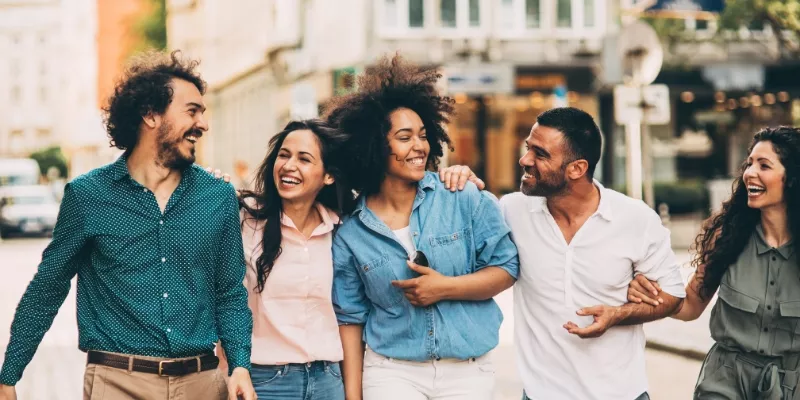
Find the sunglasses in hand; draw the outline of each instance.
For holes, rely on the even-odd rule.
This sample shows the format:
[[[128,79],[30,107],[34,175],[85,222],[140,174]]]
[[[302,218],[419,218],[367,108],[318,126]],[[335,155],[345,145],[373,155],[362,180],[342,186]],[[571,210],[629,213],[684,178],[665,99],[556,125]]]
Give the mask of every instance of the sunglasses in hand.
[[[416,252],[412,261],[413,262],[418,265],[426,267],[429,267],[429,263],[427,258],[424,253],[420,251],[416,251]]]

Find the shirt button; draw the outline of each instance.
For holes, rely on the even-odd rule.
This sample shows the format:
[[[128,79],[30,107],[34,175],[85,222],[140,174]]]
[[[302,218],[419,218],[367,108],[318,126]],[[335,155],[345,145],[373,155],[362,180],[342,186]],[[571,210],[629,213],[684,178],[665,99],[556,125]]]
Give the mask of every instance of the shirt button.
[[[166,258],[162,257],[161,259],[162,263],[166,262]]]
[[[169,328],[167,328],[166,331],[167,333],[171,333],[171,329]]]
[[[775,285],[775,281],[770,281],[770,285],[774,286]]]
[[[772,308],[769,304],[767,307],[767,310],[771,310]]]
[[[428,332],[430,337],[431,336],[433,335],[433,331],[431,330]]]
[[[304,251],[307,252],[308,252],[308,248],[304,248]]]
[[[162,221],[161,219],[159,222],[160,225],[163,225],[164,223],[163,219]]]
[[[416,236],[418,235],[418,232],[414,232],[413,235]]]
[[[148,191],[148,189],[147,188],[143,188],[143,192],[147,193]]]
[[[773,256],[772,259],[772,261],[776,261],[776,257]]]
[[[768,332],[768,328],[763,328],[764,333],[765,332]]]
[[[761,354],[764,354],[764,350],[759,350],[760,355]]]
[[[163,296],[164,298],[168,298],[168,293],[164,293]]]

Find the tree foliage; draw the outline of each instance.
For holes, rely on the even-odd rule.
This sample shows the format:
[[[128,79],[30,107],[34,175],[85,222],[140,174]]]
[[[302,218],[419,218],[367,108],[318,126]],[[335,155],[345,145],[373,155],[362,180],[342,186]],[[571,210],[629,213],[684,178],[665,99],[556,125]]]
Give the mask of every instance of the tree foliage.
[[[30,158],[34,159],[39,165],[40,171],[43,176],[47,176],[49,169],[55,167],[59,172],[60,177],[64,178],[68,176],[68,166],[66,158],[62,152],[61,147],[55,146],[40,150],[30,154]]]
[[[166,19],[167,15],[166,6],[166,0],[144,0],[146,12],[142,14],[134,24],[133,28],[137,43],[133,50],[134,53],[150,49],[163,50],[167,49],[167,34]]]
[[[705,40],[728,41],[741,39],[739,35],[734,34],[743,28],[758,29],[765,27],[770,27],[779,43],[784,57],[796,58],[800,55],[800,4],[800,0],[726,0],[725,8],[717,20],[718,29],[715,37]],[[643,18],[652,25],[658,34],[669,44],[679,41],[694,41],[698,39],[690,33],[686,31],[684,21],[679,19]]]

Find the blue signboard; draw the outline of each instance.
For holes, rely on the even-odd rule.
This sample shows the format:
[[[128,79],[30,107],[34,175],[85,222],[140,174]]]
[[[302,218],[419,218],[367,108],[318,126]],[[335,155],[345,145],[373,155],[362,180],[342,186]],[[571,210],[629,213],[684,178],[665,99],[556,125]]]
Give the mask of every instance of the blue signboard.
[[[679,18],[685,18],[689,17],[699,19],[711,19],[716,18],[716,14],[722,12],[725,6],[725,0],[656,0],[653,6],[647,8],[646,13],[655,16]]]

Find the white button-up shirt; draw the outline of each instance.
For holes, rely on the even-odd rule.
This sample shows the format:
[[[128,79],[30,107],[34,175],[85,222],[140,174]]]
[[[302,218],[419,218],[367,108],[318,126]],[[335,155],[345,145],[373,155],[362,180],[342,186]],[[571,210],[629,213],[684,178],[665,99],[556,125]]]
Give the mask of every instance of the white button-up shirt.
[[[633,400],[647,390],[644,350],[645,340],[642,325],[614,326],[599,338],[583,339],[566,331],[562,326],[569,320],[582,327],[589,325],[593,318],[576,316],[577,309],[601,304],[617,306],[627,303],[627,288],[634,275],[640,273],[659,283],[664,292],[680,298],[685,297],[685,291],[677,260],[671,248],[669,231],[663,226],[657,214],[644,203],[603,187],[595,181],[601,196],[598,208],[568,244],[548,209],[545,198],[515,193],[502,198],[501,207],[519,251],[520,261],[520,276],[514,287],[515,336],[520,373],[527,396],[534,400],[570,399]]]

